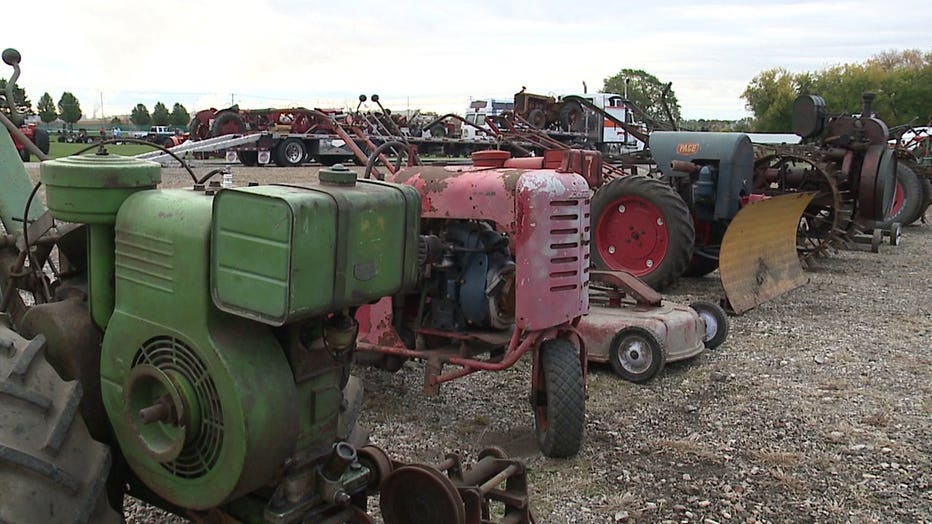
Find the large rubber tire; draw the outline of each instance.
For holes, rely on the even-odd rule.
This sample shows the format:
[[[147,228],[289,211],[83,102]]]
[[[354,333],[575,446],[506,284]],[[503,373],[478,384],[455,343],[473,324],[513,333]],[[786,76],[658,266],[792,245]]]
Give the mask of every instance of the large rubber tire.
[[[583,132],[586,130],[585,123],[585,115],[582,106],[576,101],[565,102],[560,110],[559,115],[561,126],[564,130],[572,132]]]
[[[585,426],[585,396],[582,367],[576,347],[566,339],[553,339],[544,342],[540,348],[540,358],[538,368],[538,386],[543,389],[534,397],[535,429],[540,449],[545,456],[555,458],[563,458],[575,456],[581,447]]]
[[[307,147],[301,138],[294,137],[290,137],[279,143],[275,150],[276,164],[282,167],[296,167],[303,164],[307,155]]]
[[[691,259],[687,267],[682,276],[691,277],[702,277],[711,273],[717,269],[719,265],[719,260],[698,255],[694,255]]]
[[[705,334],[703,338],[704,346],[708,349],[714,349],[720,346],[726,339],[729,333],[730,327],[727,315],[723,308],[713,302],[705,301],[695,301],[689,305],[699,316],[704,321],[705,327]]]
[[[922,178],[921,181],[924,197],[924,203],[921,210],[920,215],[920,219],[924,218],[925,213],[932,203],[932,180],[926,178]]]
[[[211,124],[210,133],[210,137],[217,137],[229,134],[242,134],[246,132],[246,126],[242,117],[237,113],[230,111],[218,115]]]
[[[882,229],[887,229],[893,222],[898,222],[905,226],[913,223],[920,219],[925,208],[925,193],[922,181],[913,169],[902,163],[898,163],[896,173],[896,191],[892,208],[885,220],[877,226]]]
[[[543,129],[547,124],[546,120],[546,116],[543,110],[539,108],[536,108],[531,110],[528,114],[527,119],[528,123],[533,127],[537,129]]]
[[[111,456],[108,447],[92,439],[79,413],[82,391],[78,381],[64,382],[44,359],[45,341],[41,335],[29,341],[13,335],[17,342],[14,350],[0,349],[0,522],[19,523],[117,523],[121,519],[107,504],[106,482],[111,464]],[[0,336],[11,335],[9,330],[0,329]]]
[[[237,151],[237,158],[244,166],[253,167],[258,165],[258,151]]]
[[[34,136],[34,144],[38,147],[40,151],[47,155],[50,149],[50,137],[48,132],[44,129],[36,129]]]
[[[609,354],[609,362],[614,372],[627,381],[638,383],[643,383],[648,381],[658,374],[665,366],[665,355],[661,344],[655,335],[646,329],[632,326],[621,330],[612,339]]]
[[[625,271],[636,276],[658,291],[665,289],[684,273],[691,259],[695,237],[695,231],[688,208],[680,196],[666,182],[643,175],[631,175],[616,179],[597,189],[591,201],[591,221],[592,235],[591,258],[596,269]]]

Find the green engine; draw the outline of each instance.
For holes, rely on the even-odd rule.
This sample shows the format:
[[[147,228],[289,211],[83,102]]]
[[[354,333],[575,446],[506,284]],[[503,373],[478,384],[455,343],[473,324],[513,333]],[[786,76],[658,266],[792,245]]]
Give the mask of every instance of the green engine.
[[[259,507],[267,520],[289,522],[364,492],[368,472],[356,462],[352,446],[334,444],[345,437],[340,429],[342,393],[357,332],[353,308],[412,286],[416,278],[419,196],[414,188],[355,178],[355,174],[338,166],[321,172],[319,183],[232,188],[154,189],[160,181],[159,165],[105,154],[45,162],[40,169],[50,210],[57,219],[89,224],[89,299],[93,320],[102,330],[101,387],[105,408],[122,451],[137,478],[160,497],[182,508],[203,509],[233,502],[254,515]]]

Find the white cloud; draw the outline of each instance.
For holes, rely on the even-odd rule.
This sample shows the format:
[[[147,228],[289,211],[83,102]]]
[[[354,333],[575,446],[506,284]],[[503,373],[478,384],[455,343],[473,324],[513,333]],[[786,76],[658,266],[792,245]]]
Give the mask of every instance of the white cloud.
[[[887,3],[765,0],[761,2],[672,0],[656,5],[590,1],[432,2],[411,0],[335,2],[289,0],[205,1],[164,0],[154,3],[55,0],[21,5],[16,16],[22,23],[6,24],[0,46],[18,47],[24,56],[22,84],[35,102],[47,90],[56,100],[66,89],[78,97],[86,114],[90,114],[103,96],[105,113],[126,113],[136,103],[181,102],[191,110],[229,105],[231,97],[245,107],[289,105],[354,107],[358,93],[379,93],[387,107],[418,107],[441,112],[462,111],[469,97],[508,96],[525,86],[533,92],[578,93],[584,80],[592,91],[624,67],[643,69],[673,84],[686,117],[734,118],[746,115],[740,94],[758,71],[777,66],[796,71],[815,70],[840,63],[861,61],[885,49],[932,48],[932,12],[922,0]]]

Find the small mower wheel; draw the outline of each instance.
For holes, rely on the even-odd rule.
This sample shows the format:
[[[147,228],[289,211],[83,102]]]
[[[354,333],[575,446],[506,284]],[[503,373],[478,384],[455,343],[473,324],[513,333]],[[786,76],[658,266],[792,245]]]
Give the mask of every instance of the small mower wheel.
[[[714,349],[720,346],[726,339],[728,335],[730,327],[728,318],[723,308],[713,302],[703,301],[697,301],[690,304],[690,308],[694,310],[704,322],[705,326],[705,334],[703,338],[704,345],[708,349]]]
[[[913,169],[901,162],[897,167],[894,200],[889,213],[885,220],[877,226],[885,230],[894,222],[898,222],[904,225],[908,225],[919,220],[926,208],[925,203],[925,193],[922,181]]]
[[[111,464],[109,447],[92,439],[79,412],[82,390],[78,381],[64,382],[44,358],[45,342],[41,335],[29,341],[13,335],[14,348],[0,350],[0,392],[4,395],[0,404],[0,467],[0,491],[3,501],[0,505],[0,522],[87,523],[117,523],[121,518],[108,506],[106,484]],[[0,327],[0,336],[6,338],[11,332]]]
[[[889,239],[889,244],[893,246],[899,246],[901,242],[902,238],[902,226],[899,222],[895,222],[889,225],[888,231]]]
[[[610,348],[610,364],[613,370],[624,379],[636,383],[643,383],[648,381],[663,369],[665,362],[665,356],[660,342],[654,334],[648,330],[640,327],[629,327],[619,331],[613,338]]]
[[[564,458],[576,455],[581,447],[585,425],[585,396],[582,367],[576,347],[566,339],[553,339],[544,342],[541,346],[538,367],[536,371],[539,391],[534,396],[535,428],[539,445],[544,456],[554,458]]]
[[[883,230],[878,228],[874,229],[871,237],[870,250],[873,253],[880,253],[880,247],[882,243],[883,239]]]
[[[18,152],[20,153],[20,157],[24,163],[28,163],[30,160],[30,152],[24,147]]]
[[[591,258],[596,269],[626,271],[638,277],[653,288],[660,291],[673,283],[686,269],[692,256],[695,233],[692,217],[683,199],[667,184],[661,180],[642,175],[631,175],[616,179],[597,189],[591,201],[591,223],[592,233]]]

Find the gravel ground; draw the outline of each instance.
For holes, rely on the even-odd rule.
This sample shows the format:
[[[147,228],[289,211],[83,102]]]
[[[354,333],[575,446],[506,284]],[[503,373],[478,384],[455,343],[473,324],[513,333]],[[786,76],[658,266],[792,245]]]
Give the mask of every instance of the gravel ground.
[[[586,441],[581,455],[571,460],[544,459],[537,451],[532,438],[533,419],[528,403],[530,365],[525,360],[506,372],[476,374],[444,386],[437,397],[422,396],[423,366],[409,362],[396,374],[361,368],[356,372],[365,379],[367,392],[362,421],[371,432],[371,440],[398,459],[434,463],[453,450],[471,459],[486,445],[499,445],[529,465],[533,509],[541,523],[670,522],[932,522],[932,264],[932,225],[905,227],[901,247],[884,246],[880,255],[862,251],[840,251],[813,264],[808,285],[731,320],[731,335],[724,345],[689,362],[672,364],[647,385],[626,384],[604,366],[590,367]],[[665,297],[684,304],[698,298],[716,299],[722,294],[716,273],[704,279],[683,279]],[[307,176],[306,170],[239,168],[236,181],[296,181]],[[181,521],[140,504],[132,503],[128,523]],[[164,175],[168,186],[188,183],[172,169]]]

